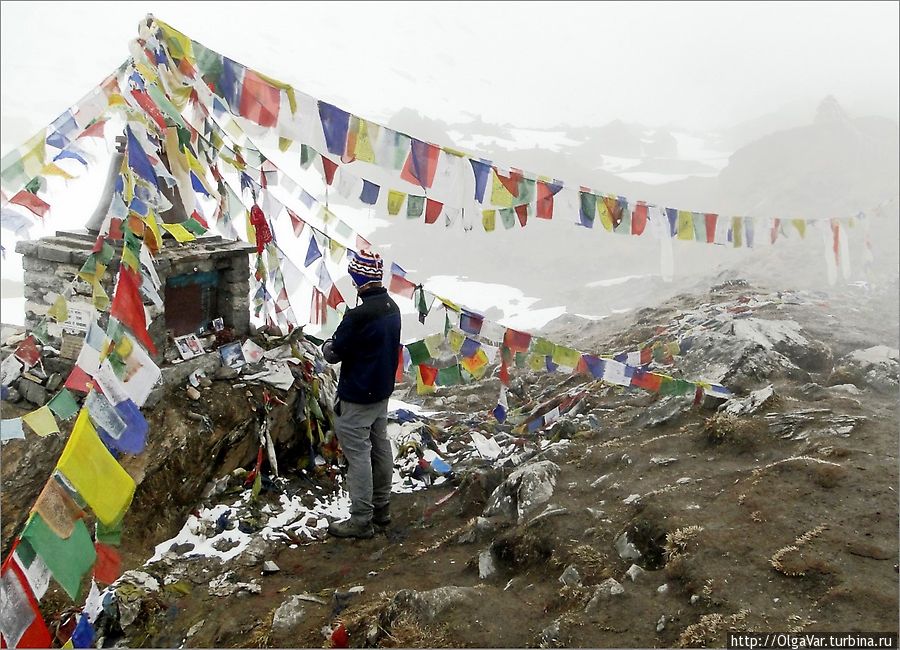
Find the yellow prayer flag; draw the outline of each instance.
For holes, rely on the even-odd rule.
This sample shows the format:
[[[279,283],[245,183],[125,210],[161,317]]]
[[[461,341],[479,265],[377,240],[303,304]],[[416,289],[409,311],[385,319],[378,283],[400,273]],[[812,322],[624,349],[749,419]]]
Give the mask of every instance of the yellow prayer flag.
[[[599,219],[601,224],[607,231],[612,232],[613,230],[613,222],[612,217],[609,211],[608,205],[604,196],[597,196],[596,207]]]
[[[138,259],[133,252],[126,245],[122,250],[121,262],[134,271],[139,272],[140,268],[140,264]]]
[[[68,180],[75,178],[75,177],[64,170],[54,163],[51,162],[43,167],[41,171],[41,175],[46,176],[58,176]]]
[[[546,361],[546,355],[533,353],[528,356],[527,362],[528,366],[532,371],[539,372],[547,370]]]
[[[106,267],[98,263],[97,265],[98,271],[92,282],[92,301],[95,308],[99,311],[105,311],[109,308],[110,301],[109,297],[101,283],[101,278]],[[103,272],[98,270],[102,268]]]
[[[440,297],[436,296],[441,303],[447,308],[459,314],[462,310],[460,306],[453,302],[445,298]]]
[[[243,133],[240,127],[235,120],[232,119],[227,122],[225,129],[226,133],[231,136],[232,139],[236,141],[240,141],[242,137]]]
[[[151,212],[143,220],[147,227],[144,233],[144,239],[146,243],[149,237],[151,241],[147,243],[148,247],[152,250],[158,251],[162,246],[162,239],[158,224],[155,215]]]
[[[449,345],[453,352],[458,353],[462,346],[465,341],[465,335],[461,332],[455,329],[451,329],[448,334]]]
[[[278,137],[278,147],[281,152],[287,152],[290,148],[293,142],[293,141],[287,138],[283,137]]]
[[[21,160],[27,178],[30,179],[40,174],[40,172],[44,165],[46,157],[45,139],[46,133],[46,129],[40,129],[42,130],[26,142],[20,150],[24,150]]]
[[[113,93],[108,96],[107,100],[108,106],[112,107],[121,106],[127,106],[127,103],[125,99],[121,94],[117,93]],[[131,119],[131,116],[128,117]]]
[[[436,389],[434,385],[430,386],[424,383],[421,374],[419,367],[417,365],[416,370],[416,376],[417,394],[421,395],[423,394],[434,393]]]
[[[560,345],[556,345],[553,352],[552,359],[554,363],[560,366],[564,366],[569,368],[573,368],[577,367],[581,357],[580,353],[576,350]]]
[[[432,358],[437,358],[439,355],[439,351],[444,339],[443,333],[436,333],[426,337],[423,341],[428,351]]]
[[[110,525],[119,520],[131,503],[135,488],[134,481],[109,452],[98,436],[89,418],[87,408],[82,408],[58,463],[57,468],[91,508],[102,523]]]
[[[38,409],[27,414],[22,417],[23,422],[29,426],[35,434],[43,437],[52,433],[59,433],[58,425],[54,416],[48,405],[45,405]]]
[[[329,246],[330,254],[332,261],[336,263],[340,262],[344,255],[346,250],[346,247],[342,245],[334,239],[329,239]]]
[[[512,207],[514,197],[506,188],[500,180],[497,174],[496,170],[492,169],[492,183],[491,204],[502,207]]]
[[[67,301],[63,295],[59,295],[52,306],[48,311],[47,314],[53,318],[56,322],[63,323],[68,319]]]
[[[690,211],[680,210],[678,211],[677,232],[677,239],[682,240],[694,240],[693,214]]]
[[[388,211],[389,215],[394,216],[398,215],[406,197],[405,193],[394,190],[390,190],[388,196]]]
[[[140,73],[144,80],[148,83],[155,83],[158,77],[154,69],[142,62],[136,62],[135,65],[135,69]]]
[[[354,150],[351,152],[357,160],[374,163],[375,159],[374,149],[372,145],[372,139],[377,137],[378,130],[378,126],[369,122],[362,118],[353,118],[358,121],[355,133]]]
[[[162,21],[156,20],[155,22],[162,30],[172,56],[178,58],[186,58],[190,61],[193,61],[193,53],[192,42],[190,38]]]
[[[463,357],[460,362],[463,367],[471,374],[478,379],[485,373],[488,360],[486,353],[480,348],[472,357]]]
[[[801,238],[805,238],[806,228],[806,219],[793,219],[792,223],[800,235]]]
[[[486,232],[491,232],[495,230],[496,222],[496,211],[492,209],[488,210],[482,210],[483,222],[483,227]]]
[[[736,249],[742,246],[742,242],[744,226],[742,217],[732,217],[732,235],[733,245]]]
[[[161,227],[168,232],[180,243],[190,242],[196,239],[196,236],[181,224],[167,224],[163,223]],[[248,219],[248,225],[249,223],[249,217]],[[255,242],[255,236],[254,238],[254,244]]]

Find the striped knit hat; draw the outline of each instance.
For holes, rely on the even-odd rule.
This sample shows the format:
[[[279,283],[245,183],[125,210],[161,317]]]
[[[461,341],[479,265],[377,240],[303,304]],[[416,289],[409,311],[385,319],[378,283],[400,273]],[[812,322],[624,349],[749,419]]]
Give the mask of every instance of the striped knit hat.
[[[357,287],[362,287],[367,284],[372,283],[381,283],[383,276],[383,262],[379,254],[365,250],[353,254],[348,266],[348,272]]]

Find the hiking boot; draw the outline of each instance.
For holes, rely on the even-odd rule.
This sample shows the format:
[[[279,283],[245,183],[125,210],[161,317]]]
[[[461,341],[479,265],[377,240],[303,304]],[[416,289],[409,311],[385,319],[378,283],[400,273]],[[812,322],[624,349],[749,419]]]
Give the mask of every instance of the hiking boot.
[[[372,523],[376,526],[381,527],[386,527],[390,525],[391,521],[390,508],[389,503],[383,506],[374,508]]]
[[[369,539],[374,536],[374,529],[372,523],[364,523],[351,518],[343,521],[331,523],[328,528],[328,533],[332,536],[340,538],[346,538]]]

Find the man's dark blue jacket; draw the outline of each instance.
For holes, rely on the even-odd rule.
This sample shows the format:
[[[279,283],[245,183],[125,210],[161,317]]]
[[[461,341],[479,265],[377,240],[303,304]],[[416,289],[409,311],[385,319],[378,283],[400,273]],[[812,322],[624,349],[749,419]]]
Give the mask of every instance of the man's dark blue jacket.
[[[388,295],[384,286],[359,292],[362,304],[346,312],[332,339],[323,346],[324,357],[331,363],[342,362],[337,397],[348,402],[363,404],[371,404],[388,398],[393,393],[398,359],[398,353],[400,342],[401,318],[398,306]]]

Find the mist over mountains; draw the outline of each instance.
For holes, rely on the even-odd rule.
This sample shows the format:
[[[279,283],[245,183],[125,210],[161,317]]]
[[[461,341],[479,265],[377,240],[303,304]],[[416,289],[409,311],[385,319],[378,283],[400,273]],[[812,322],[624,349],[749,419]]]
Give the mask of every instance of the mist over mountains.
[[[398,111],[388,126],[446,145],[480,153],[499,164],[565,179],[569,185],[582,184],[595,190],[682,209],[733,215],[820,218],[852,216],[896,195],[900,189],[900,134],[897,122],[883,117],[849,116],[832,96],[809,108],[805,121],[787,128],[757,135],[764,124],[796,124],[796,106],[790,106],[783,116],[772,115],[721,133],[692,133],[674,128],[654,128],[619,120],[598,128],[560,126],[551,130],[522,129],[475,120],[465,123],[447,123],[421,116],[411,110]],[[728,269],[779,285],[786,280],[799,285],[824,286],[823,244],[812,237],[772,248],[736,249],[674,241],[675,281],[666,284],[659,276],[659,243],[649,237],[628,237],[577,227],[577,209],[569,212],[558,210],[552,222],[531,222],[523,229],[466,232],[397,219],[373,233],[373,242],[387,246],[421,277],[448,275],[513,286],[530,296],[542,298],[535,308],[565,305],[569,312],[599,316],[664,299]],[[887,212],[891,218],[878,222],[872,233],[878,264],[896,270],[898,238],[896,201]],[[862,250],[851,248],[851,256],[860,268]]]

